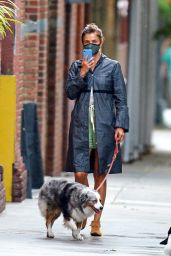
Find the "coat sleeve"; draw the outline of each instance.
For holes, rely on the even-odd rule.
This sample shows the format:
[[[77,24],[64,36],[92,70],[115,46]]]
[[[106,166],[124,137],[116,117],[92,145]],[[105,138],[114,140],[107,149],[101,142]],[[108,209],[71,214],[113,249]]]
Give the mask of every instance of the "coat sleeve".
[[[116,112],[116,119],[115,128],[123,128],[127,133],[129,130],[129,117],[127,103],[127,99],[126,88],[123,76],[121,69],[121,67],[119,63],[118,63],[116,64],[115,64],[113,72],[114,90],[114,96]]]
[[[86,84],[84,80],[80,75],[80,71],[77,66],[77,64],[75,61],[71,66],[68,73],[65,89],[66,93],[68,98],[72,100],[76,99],[79,95],[81,91],[86,85]]]

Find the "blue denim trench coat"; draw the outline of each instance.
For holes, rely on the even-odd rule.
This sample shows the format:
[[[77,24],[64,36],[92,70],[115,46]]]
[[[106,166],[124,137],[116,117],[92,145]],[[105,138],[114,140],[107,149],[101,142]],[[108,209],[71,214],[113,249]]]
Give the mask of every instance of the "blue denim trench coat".
[[[95,118],[97,147],[99,159],[99,172],[102,174],[106,172],[113,156],[115,146],[115,142],[114,138],[115,128],[120,127],[124,129],[127,133],[129,128],[129,121],[126,91],[125,84],[120,65],[117,61],[110,59],[104,55],[102,55],[93,72],[90,70],[84,78],[80,77],[81,60],[77,60],[71,65],[66,83],[66,93],[68,98],[72,100],[76,100],[74,108],[71,114],[71,120],[69,134],[69,143],[67,156],[66,171],[73,172],[83,171],[89,173],[94,171],[90,167],[88,121],[90,92],[91,86],[93,86],[96,120]],[[122,171],[121,149],[119,153],[111,171],[111,173],[121,173]]]

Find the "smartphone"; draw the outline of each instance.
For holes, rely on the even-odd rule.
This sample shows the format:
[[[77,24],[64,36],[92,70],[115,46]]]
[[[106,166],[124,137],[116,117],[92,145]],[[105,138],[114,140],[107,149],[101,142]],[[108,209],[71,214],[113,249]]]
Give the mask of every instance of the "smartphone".
[[[85,49],[83,50],[83,54],[84,60],[85,58],[88,62],[92,57],[92,50],[90,49]]]

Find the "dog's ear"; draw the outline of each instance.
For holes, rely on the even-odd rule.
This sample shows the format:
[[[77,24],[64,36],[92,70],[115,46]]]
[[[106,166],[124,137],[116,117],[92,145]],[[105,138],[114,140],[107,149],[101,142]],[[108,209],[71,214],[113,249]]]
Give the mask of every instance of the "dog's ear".
[[[81,199],[81,203],[83,203],[87,201],[88,197],[88,195],[83,193],[80,198]]]

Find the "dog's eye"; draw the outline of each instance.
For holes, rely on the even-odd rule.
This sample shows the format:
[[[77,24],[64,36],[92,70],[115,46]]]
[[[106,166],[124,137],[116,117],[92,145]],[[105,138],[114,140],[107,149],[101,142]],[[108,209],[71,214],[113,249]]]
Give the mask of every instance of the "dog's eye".
[[[93,200],[93,203],[96,204],[97,202],[97,200]]]

